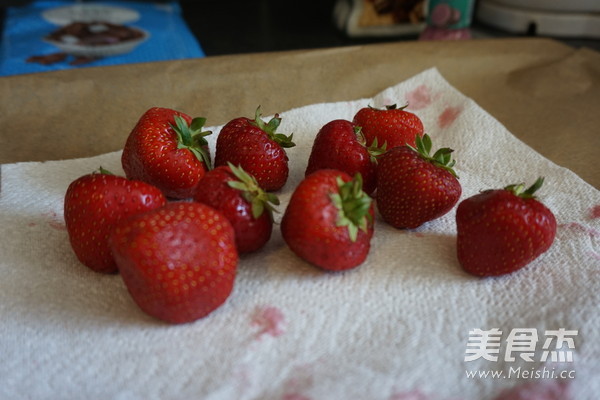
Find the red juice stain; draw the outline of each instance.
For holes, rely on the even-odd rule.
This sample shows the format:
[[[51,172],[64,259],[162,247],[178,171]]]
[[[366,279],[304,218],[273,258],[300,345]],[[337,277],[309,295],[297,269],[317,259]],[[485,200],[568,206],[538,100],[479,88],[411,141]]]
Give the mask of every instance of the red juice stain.
[[[571,398],[568,393],[568,383],[560,381],[550,381],[546,382],[530,382],[507,389],[501,392],[494,400],[567,400]]]
[[[311,400],[310,398],[305,396],[301,394],[295,393],[288,393],[283,395],[283,400]]]
[[[596,205],[590,209],[590,213],[589,214],[591,219],[593,219],[600,218],[600,205]]]
[[[62,231],[66,231],[67,229],[63,219],[61,219],[63,218],[58,216],[56,212],[49,212],[44,214],[44,217],[48,219],[48,224],[51,228]]]
[[[452,107],[450,106],[445,108],[445,110],[439,115],[438,120],[438,126],[443,129],[449,127],[458,117],[462,111],[462,107]]]
[[[417,110],[422,109],[430,105],[433,101],[433,97],[431,91],[426,85],[421,85],[406,94],[406,99],[408,103],[408,108],[412,110]]]
[[[256,337],[260,338],[265,335],[269,335],[273,337],[278,337],[284,333],[284,328],[285,318],[283,313],[277,307],[271,306],[263,306],[256,309],[252,317],[252,325],[260,327]]]

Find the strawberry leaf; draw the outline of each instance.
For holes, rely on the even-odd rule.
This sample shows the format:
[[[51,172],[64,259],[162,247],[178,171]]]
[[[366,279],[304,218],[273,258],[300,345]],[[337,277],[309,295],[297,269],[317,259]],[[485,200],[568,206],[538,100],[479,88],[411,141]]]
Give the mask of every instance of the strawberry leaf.
[[[278,114],[275,114],[273,118],[267,123],[262,120],[261,115],[260,106],[258,106],[255,112],[255,118],[253,124],[265,132],[269,137],[271,139],[278,143],[281,147],[286,148],[290,148],[295,146],[295,144],[292,140],[294,134],[286,135],[282,133],[275,133],[281,123],[281,119]]]
[[[421,137],[418,133],[416,136],[416,148],[407,144],[409,148],[418,153],[420,157],[449,172],[455,177],[458,178],[456,172],[452,169],[455,164],[455,160],[452,159],[451,154],[454,150],[449,148],[440,148],[431,156],[432,140],[428,134],[425,134]]]
[[[210,156],[206,148],[208,143],[204,137],[213,133],[210,131],[202,131],[203,127],[207,119],[200,117],[194,118],[189,126],[185,119],[179,115],[174,115],[175,125],[171,124],[172,129],[174,130],[177,136],[178,148],[184,148],[190,150],[198,160],[204,163],[207,168],[211,169],[211,163]]]
[[[337,226],[343,226],[347,227],[349,236],[354,243],[357,239],[359,229],[366,232],[368,229],[368,223],[372,217],[369,212],[373,199],[362,190],[362,177],[358,172],[351,181],[345,182],[339,176],[337,179],[338,192],[330,195],[331,200],[338,210],[338,217],[336,223]]]
[[[266,210],[268,212],[271,219],[273,218],[272,213],[278,211],[272,206],[276,206],[280,204],[279,200],[276,195],[264,191],[259,185],[254,177],[246,172],[241,166],[236,167],[232,163],[228,162],[228,165],[235,179],[230,180],[227,182],[228,186],[242,192],[244,199],[250,203],[252,214],[255,219],[259,218]]]
[[[531,198],[535,198],[535,192],[540,189],[544,182],[544,177],[539,177],[529,188],[525,189],[525,184],[523,183],[508,185],[503,189],[510,191],[515,195],[522,198],[526,199]]]

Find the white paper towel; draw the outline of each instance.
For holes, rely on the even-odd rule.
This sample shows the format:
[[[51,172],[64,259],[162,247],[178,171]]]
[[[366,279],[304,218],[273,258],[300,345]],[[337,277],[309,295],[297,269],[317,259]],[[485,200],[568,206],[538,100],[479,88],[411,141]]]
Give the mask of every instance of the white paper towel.
[[[356,269],[341,273],[325,273],[300,260],[286,247],[276,226],[271,241],[260,252],[242,257],[234,291],[224,306],[205,318],[186,325],[170,326],[144,315],[132,301],[119,275],[98,275],[80,264],[70,249],[62,213],[64,192],[72,180],[101,166],[121,174],[120,151],[86,159],[1,165],[0,209],[0,399],[284,399],[481,400],[497,398],[503,390],[523,384],[531,386],[565,385],[576,400],[596,399],[600,389],[600,315],[598,310],[600,287],[600,193],[570,171],[551,163],[521,142],[479,106],[450,86],[434,68],[383,91],[372,99],[312,105],[282,112],[281,132],[293,133],[297,146],[288,150],[291,171],[288,183],[280,193],[279,219],[294,188],[302,180],[314,136],[322,125],[336,118],[351,119],[360,107],[409,102],[409,109],[420,116],[436,147],[452,147],[465,198],[484,190],[522,181],[530,184],[540,175],[547,179],[538,196],[556,215],[559,226],[555,242],[550,250],[522,271],[495,279],[480,279],[464,274],[456,260],[454,211],[413,231],[395,230],[378,219],[368,261]],[[470,330],[502,330],[498,360],[465,361],[467,345],[473,341]],[[571,348],[572,362],[541,361],[548,330],[578,330]],[[506,361],[509,336],[521,328],[539,334],[534,350],[514,347],[515,362]],[[523,375],[542,371],[569,372],[577,377],[534,379]],[[505,377],[467,377],[468,372],[501,371]],[[212,151],[220,127],[215,127],[209,140]],[[533,353],[531,363],[520,358],[523,353]]]

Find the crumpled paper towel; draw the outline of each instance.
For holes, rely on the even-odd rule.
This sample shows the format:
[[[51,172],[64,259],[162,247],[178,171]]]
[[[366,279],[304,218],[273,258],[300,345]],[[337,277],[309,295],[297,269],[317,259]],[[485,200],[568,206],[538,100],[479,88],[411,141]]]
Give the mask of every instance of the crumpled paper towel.
[[[568,387],[573,399],[592,400],[600,391],[599,291],[600,249],[600,193],[570,171],[551,163],[521,142],[479,106],[450,86],[434,68],[383,91],[371,99],[312,105],[282,112],[281,132],[293,132],[297,146],[288,150],[292,174],[281,193],[280,219],[289,197],[304,173],[313,138],[323,124],[337,118],[351,119],[360,106],[399,103],[420,116],[436,147],[453,147],[464,198],[484,190],[522,181],[531,184],[540,175],[547,179],[538,196],[556,215],[559,226],[553,247],[528,267],[511,275],[493,279],[477,279],[462,271],[455,257],[455,211],[411,231],[395,230],[378,219],[370,255],[364,265],[343,273],[326,273],[298,259],[284,244],[277,225],[269,243],[260,252],[242,257],[234,291],[224,306],[205,318],[186,325],[170,326],[145,315],[133,303],[119,275],[98,275],[80,264],[70,249],[63,219],[63,196],[70,181],[101,166],[121,174],[120,151],[86,159],[1,165],[0,211],[0,398],[61,399],[383,399],[486,400],[518,387]],[[496,362],[482,357],[465,362],[467,344],[475,342],[474,330],[502,331]],[[544,345],[550,330],[578,331],[558,349]],[[553,362],[549,350],[571,352],[572,362]],[[518,340],[521,330],[539,335],[537,342]],[[471,372],[503,372],[504,377],[467,376]],[[220,127],[214,127],[210,143],[212,150]],[[553,371],[565,379],[548,376]],[[520,358],[528,352],[532,361]],[[479,347],[491,349],[489,341]]]

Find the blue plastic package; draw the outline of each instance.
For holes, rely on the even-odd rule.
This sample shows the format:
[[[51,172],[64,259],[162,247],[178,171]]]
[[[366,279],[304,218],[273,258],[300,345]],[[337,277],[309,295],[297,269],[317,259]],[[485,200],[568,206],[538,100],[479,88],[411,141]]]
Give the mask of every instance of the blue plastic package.
[[[181,14],[181,8],[177,1],[148,2],[120,1],[82,2],[53,0],[51,1],[36,1],[24,6],[7,8],[0,50],[0,76],[42,72],[91,66],[100,66],[204,57],[205,55],[200,45],[187,26]],[[112,45],[96,46],[82,46],[76,43],[68,43],[76,41],[73,37],[65,37],[64,42],[49,42],[47,36],[66,25],[81,21],[89,25],[100,21],[138,30],[144,34],[142,38]],[[99,28],[98,23],[91,28]]]

